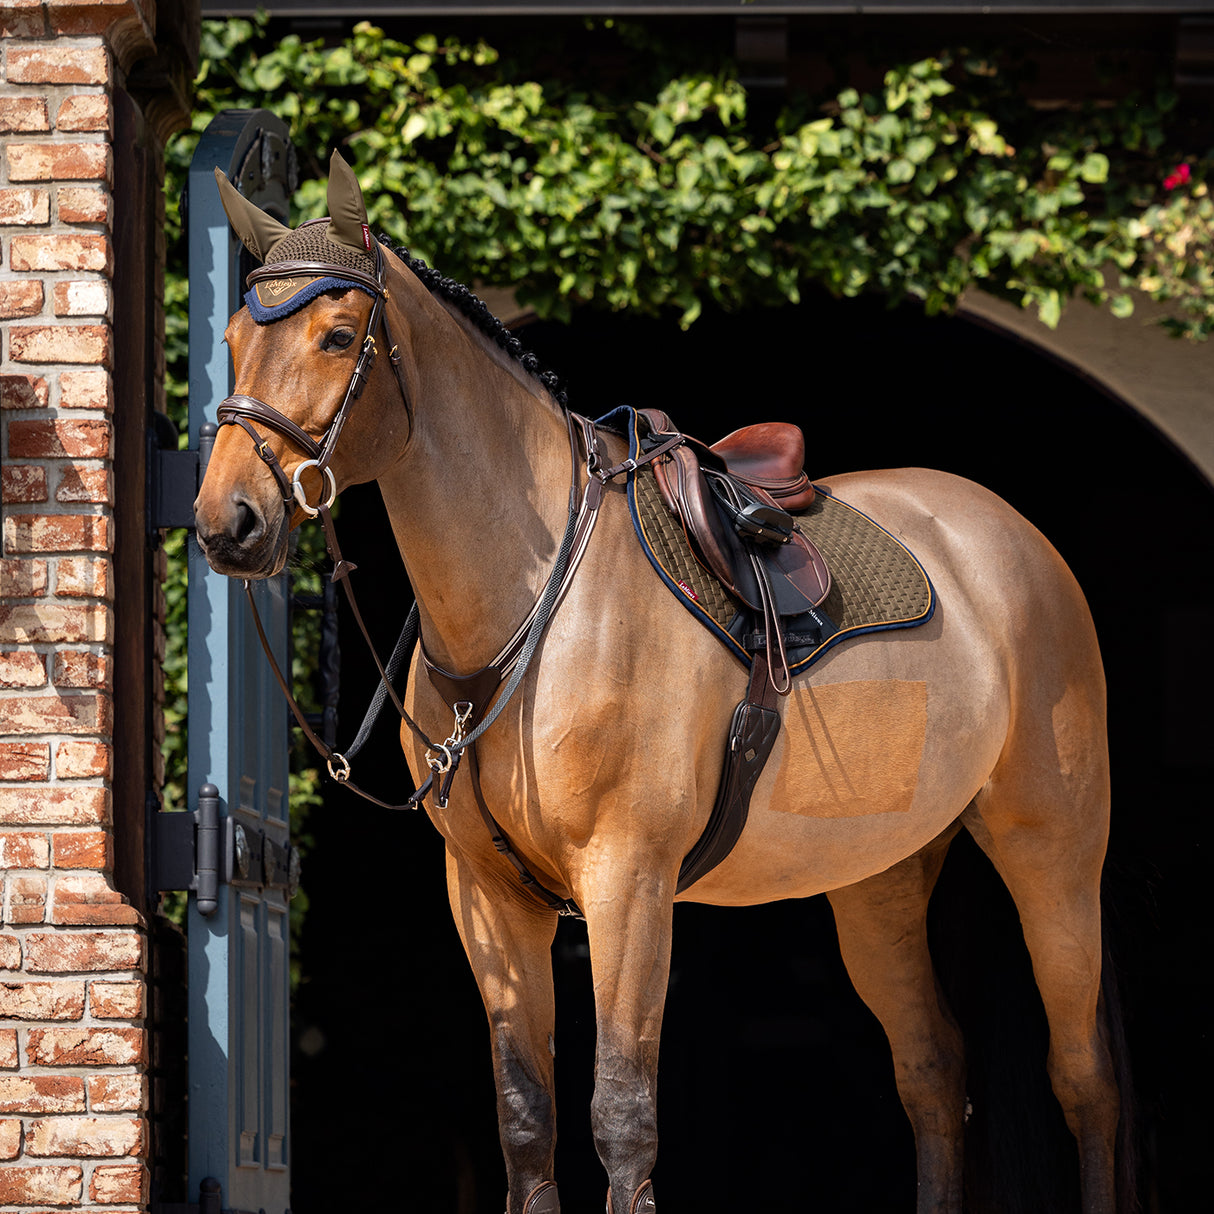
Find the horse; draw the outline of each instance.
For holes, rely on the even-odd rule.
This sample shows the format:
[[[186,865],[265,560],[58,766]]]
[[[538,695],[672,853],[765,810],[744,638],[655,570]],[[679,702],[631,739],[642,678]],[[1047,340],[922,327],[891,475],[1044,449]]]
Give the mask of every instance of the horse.
[[[578,419],[502,328],[453,284],[371,238],[355,174],[335,154],[328,183],[329,218],[290,229],[258,211],[216,172],[231,225],[262,265],[225,333],[237,376],[195,504],[196,538],[213,570],[248,581],[283,569],[290,530],[319,513],[346,581],[328,508],[344,486],[377,481],[416,603],[420,637],[400,700],[402,749],[430,820],[444,838],[449,905],[487,1014],[509,1214],[556,1214],[552,941],[560,915],[576,907],[588,932],[596,1021],[591,1133],[606,1176],[608,1214],[653,1214],[657,1129],[656,1079],[676,901],[738,906],[826,894],[849,978],[888,1036],[898,1094],[915,1135],[918,1214],[960,1214],[966,1090],[964,1044],[932,967],[926,908],[951,840],[964,829],[990,859],[1016,904],[1049,1028],[1048,1076],[1078,1150],[1082,1214],[1114,1214],[1119,1095],[1101,989],[1101,879],[1110,815],[1104,672],[1091,616],[1076,580],[1048,541],[1006,503],[971,481],[922,468],[856,472],[818,479],[817,488],[876,521],[914,553],[934,589],[934,612],[916,628],[848,638],[798,674],[778,702],[779,728],[734,848],[683,889],[679,869],[711,816],[732,709],[747,686],[747,668],[660,585],[636,538],[626,487],[640,475],[624,436]],[[476,747],[468,747],[471,701],[479,700]]]

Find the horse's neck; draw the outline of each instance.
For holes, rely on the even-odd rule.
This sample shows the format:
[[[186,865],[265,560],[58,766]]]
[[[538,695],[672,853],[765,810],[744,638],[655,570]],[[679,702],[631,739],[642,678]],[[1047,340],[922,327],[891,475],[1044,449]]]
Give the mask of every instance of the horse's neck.
[[[567,517],[571,463],[566,422],[538,384],[533,384],[466,324],[442,310],[435,333],[412,327],[410,337],[415,356],[414,429],[404,459],[379,483],[419,606],[424,644],[433,661],[458,674],[478,669],[494,659],[536,602],[555,559]]]

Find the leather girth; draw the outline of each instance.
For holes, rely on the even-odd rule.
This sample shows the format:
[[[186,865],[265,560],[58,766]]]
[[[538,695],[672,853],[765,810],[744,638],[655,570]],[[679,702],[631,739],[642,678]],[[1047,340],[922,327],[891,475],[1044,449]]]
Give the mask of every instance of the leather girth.
[[[751,795],[780,730],[778,699],[770,681],[765,653],[755,653],[746,696],[736,707],[732,719],[716,800],[701,836],[682,861],[675,891],[681,893],[722,862],[733,849],[747,821]],[[473,730],[484,716],[505,677],[499,666],[488,666],[468,676],[457,676],[434,665],[422,650],[422,657],[429,679],[446,703],[458,712],[459,706],[471,706],[464,727]],[[514,849],[505,832],[488,807],[482,791],[475,742],[467,750],[471,782],[477,805],[496,850],[514,867],[522,884],[535,897],[561,915],[584,918],[574,899],[562,898],[538,881]]]

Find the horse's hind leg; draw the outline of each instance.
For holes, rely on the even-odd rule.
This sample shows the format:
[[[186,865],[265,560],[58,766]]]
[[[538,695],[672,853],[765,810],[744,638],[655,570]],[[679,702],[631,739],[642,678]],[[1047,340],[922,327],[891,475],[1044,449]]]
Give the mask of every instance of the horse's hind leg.
[[[960,1214],[965,1093],[964,1047],[961,1036],[936,980],[928,948],[926,917],[928,903],[955,827],[922,850],[879,875],[830,893],[843,959],[856,990],[881,1023],[889,1040],[899,1096],[914,1130],[918,1173],[917,1214]]]
[[[1048,1069],[1052,1087],[1079,1147],[1083,1214],[1111,1214],[1116,1209],[1114,1155],[1120,1103],[1100,996],[1102,958],[1100,884],[1108,830],[1109,792],[1102,712],[1072,691],[1049,712],[1028,714],[1018,736],[1011,739],[997,769],[961,820],[998,870],[1016,905],[1050,1031]]]

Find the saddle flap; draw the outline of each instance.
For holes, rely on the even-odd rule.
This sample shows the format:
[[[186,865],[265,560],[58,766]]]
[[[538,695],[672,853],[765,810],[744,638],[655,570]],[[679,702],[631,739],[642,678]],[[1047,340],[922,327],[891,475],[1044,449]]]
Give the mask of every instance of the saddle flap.
[[[786,543],[757,545],[744,543],[732,525],[716,495],[711,491],[694,452],[680,446],[653,463],[655,478],[667,508],[680,520],[691,548],[699,561],[728,591],[755,611],[763,611],[763,599],[751,559],[762,561],[767,570],[778,615],[793,617],[819,605],[828,595],[831,582],[826,562],[812,542],[797,529]],[[755,490],[756,497],[764,497],[762,490]]]
[[[681,523],[692,550],[703,565],[729,590],[733,590],[734,545],[730,539],[731,528],[727,527],[706,482],[696,455],[685,446],[679,446],[653,463],[654,474],[666,506]]]
[[[794,531],[790,540],[784,544],[756,546],[743,544],[742,540],[735,536],[737,550],[730,590],[753,610],[763,612],[763,600],[757,576],[751,563],[752,559],[760,561],[765,569],[774,601],[775,614],[783,618],[800,615],[821,604],[829,594],[831,583],[830,573],[824,559],[814,544],[799,531]]]

